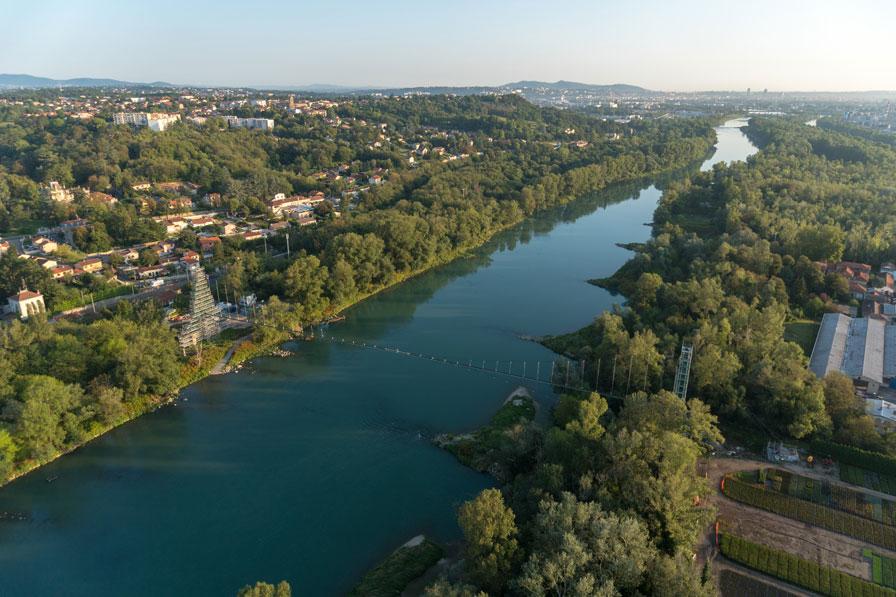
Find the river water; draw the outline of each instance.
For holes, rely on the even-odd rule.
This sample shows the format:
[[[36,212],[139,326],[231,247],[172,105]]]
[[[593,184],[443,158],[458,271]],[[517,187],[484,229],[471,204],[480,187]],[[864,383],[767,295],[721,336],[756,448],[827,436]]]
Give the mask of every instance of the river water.
[[[344,594],[371,565],[412,536],[422,532],[444,542],[459,539],[455,508],[494,481],[459,465],[453,457],[429,444],[434,433],[472,429],[484,423],[519,382],[509,378],[363,348],[320,341],[293,345],[294,357],[259,359],[237,373],[207,379],[185,390],[177,403],[116,429],[85,447],[0,490],[0,512],[22,513],[26,520],[0,520],[0,592],[4,595],[232,595],[241,586],[259,580],[289,580],[296,595]],[[501,234],[471,256],[412,279],[347,311],[347,321],[330,327],[329,336],[391,346],[467,362],[500,361],[520,372],[524,360],[531,376],[540,360],[543,378],[554,354],[524,337],[575,331],[621,299],[584,281],[611,274],[631,255],[615,244],[647,240],[662,181],[649,184],[616,187],[543,214]],[[719,127],[717,152],[701,166],[744,158],[756,150],[736,127],[743,121]],[[529,385],[546,410],[554,399],[547,388]]]

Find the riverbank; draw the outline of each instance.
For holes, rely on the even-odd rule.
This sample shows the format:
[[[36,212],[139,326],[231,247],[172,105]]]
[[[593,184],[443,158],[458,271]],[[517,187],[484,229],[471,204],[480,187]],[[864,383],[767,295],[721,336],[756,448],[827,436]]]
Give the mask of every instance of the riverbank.
[[[201,360],[191,359],[184,362],[176,390],[164,396],[146,396],[126,405],[127,409],[124,415],[107,425],[98,426],[85,435],[83,440],[45,460],[20,462],[2,482],[1,486],[26,475],[63,456],[74,452],[110,431],[143,415],[175,402],[183,390],[209,376],[214,366],[232,346],[230,338],[223,347],[217,340],[204,348]],[[379,294],[439,267],[469,255],[473,251],[477,250],[499,234],[545,211],[574,202],[583,196],[558,196],[555,204],[528,216],[522,213],[514,219],[492,229],[461,247],[432,260],[417,270],[395,276],[387,283],[366,294],[357,296],[348,301],[329,310],[326,316],[334,316]],[[283,339],[267,344],[260,344],[251,339],[242,343],[234,349],[229,364],[233,367],[277,350],[284,343]],[[664,173],[673,172],[695,162],[672,164],[667,167],[640,174],[634,177],[615,180],[598,188],[592,189],[590,193],[602,192],[612,187],[651,179]]]
[[[507,397],[501,407],[494,415],[488,424],[472,432],[456,434],[441,434],[432,439],[435,445],[451,453],[463,464],[479,472],[487,473],[503,483],[509,482],[515,473],[529,465],[537,449],[540,432],[535,422],[537,404],[528,389],[520,385]]]
[[[401,595],[410,584],[424,575],[444,557],[445,548],[423,535],[417,535],[398,548],[367,573],[358,585],[348,594],[352,597],[381,597]]]

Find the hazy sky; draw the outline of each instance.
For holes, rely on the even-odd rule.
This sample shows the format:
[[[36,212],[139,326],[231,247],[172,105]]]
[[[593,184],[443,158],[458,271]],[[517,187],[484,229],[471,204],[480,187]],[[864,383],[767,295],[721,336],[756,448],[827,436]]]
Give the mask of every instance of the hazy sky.
[[[752,89],[793,90],[833,90],[896,89],[896,1],[890,0],[612,0],[515,0],[348,0],[327,2],[315,0],[177,0],[0,0],[0,71],[63,78],[87,76],[146,81],[226,85],[300,85],[313,83],[390,86],[433,85],[494,85],[522,79],[571,80],[594,83],[630,83],[661,90]]]

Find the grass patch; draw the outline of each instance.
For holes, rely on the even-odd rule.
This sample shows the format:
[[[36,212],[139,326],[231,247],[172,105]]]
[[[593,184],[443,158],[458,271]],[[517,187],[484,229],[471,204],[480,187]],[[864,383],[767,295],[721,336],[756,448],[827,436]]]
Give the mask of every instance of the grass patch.
[[[820,325],[818,322],[807,320],[798,320],[786,323],[785,322],[784,339],[798,344],[807,356],[811,355],[814,344]]]
[[[527,395],[517,394],[507,400],[495,414],[487,425],[471,433],[459,434],[442,434],[433,439],[435,443],[453,454],[464,464],[480,472],[487,472],[503,481],[509,480],[518,471],[525,467],[534,456],[539,442],[540,433],[534,422],[536,411],[534,399]]]
[[[373,597],[398,596],[414,580],[421,576],[441,559],[444,553],[443,547],[428,539],[424,539],[417,545],[400,547],[374,568],[367,573],[362,580],[352,591],[350,595],[355,596]]]

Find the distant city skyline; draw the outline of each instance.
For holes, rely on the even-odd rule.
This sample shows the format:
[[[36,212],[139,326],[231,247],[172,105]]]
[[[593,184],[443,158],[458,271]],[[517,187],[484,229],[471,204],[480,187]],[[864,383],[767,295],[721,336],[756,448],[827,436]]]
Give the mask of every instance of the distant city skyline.
[[[892,65],[896,39],[890,30],[896,19],[896,4],[881,0],[757,1],[750,4],[708,0],[612,2],[573,0],[551,2],[458,0],[439,4],[392,0],[375,4],[350,0],[335,5],[318,1],[262,0],[251,5],[230,0],[183,2],[160,0],[151,4],[105,0],[30,3],[2,0],[4,18],[0,25],[0,72],[29,74],[53,78],[94,77],[146,82],[161,80],[177,84],[229,86],[304,86],[318,84],[354,87],[493,86],[521,80],[567,80],[598,84],[626,83],[663,91],[735,90],[810,91],[896,90],[896,69]]]

